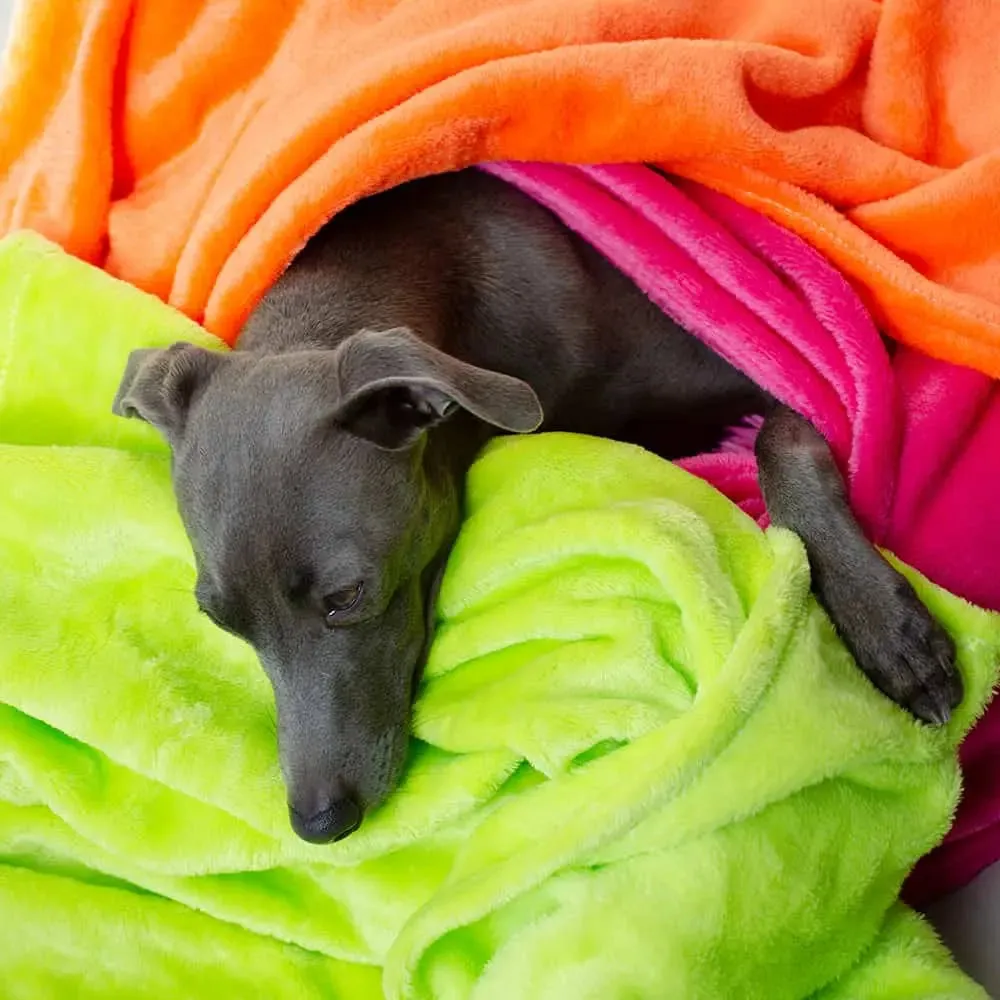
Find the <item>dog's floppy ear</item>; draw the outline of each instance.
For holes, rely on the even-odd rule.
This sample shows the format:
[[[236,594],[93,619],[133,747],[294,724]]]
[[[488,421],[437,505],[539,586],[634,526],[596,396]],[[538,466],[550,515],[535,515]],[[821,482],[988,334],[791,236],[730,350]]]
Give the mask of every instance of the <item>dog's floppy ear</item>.
[[[138,349],[131,353],[112,407],[113,414],[125,417],[137,417],[153,425],[172,443],[182,432],[192,402],[224,359],[225,355],[186,343],[177,343],[166,349]]]
[[[533,389],[520,379],[467,364],[422,341],[410,329],[398,328],[384,331],[362,331],[345,340],[337,352],[339,400],[335,421],[355,433],[389,449],[403,448],[414,442],[423,430],[446,419],[459,408],[503,431],[525,433],[538,429],[543,419],[542,407]]]

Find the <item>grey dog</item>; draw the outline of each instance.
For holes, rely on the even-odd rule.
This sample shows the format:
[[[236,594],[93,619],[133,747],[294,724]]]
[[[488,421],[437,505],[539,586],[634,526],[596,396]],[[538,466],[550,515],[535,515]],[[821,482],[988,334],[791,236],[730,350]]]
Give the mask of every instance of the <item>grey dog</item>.
[[[347,835],[393,791],[405,764],[411,706],[426,645],[437,580],[459,525],[464,474],[489,435],[551,428],[633,441],[669,459],[705,450],[748,413],[766,416],[756,446],[762,488],[771,520],[800,534],[808,551],[816,593],[863,671],[878,688],[923,721],[942,724],[963,696],[952,643],[906,582],[865,539],[846,502],[842,480],[824,440],[806,420],[780,404],[664,315],[630,281],[533,201],[488,175],[472,170],[422,179],[366,199],[336,216],[313,238],[256,308],[228,356],[183,344],[132,353],[114,405],[115,412],[153,423],[171,444],[175,494],[198,564],[197,601],[206,615],[253,646],[276,694],[279,751],[293,829],[308,841],[327,842]]]

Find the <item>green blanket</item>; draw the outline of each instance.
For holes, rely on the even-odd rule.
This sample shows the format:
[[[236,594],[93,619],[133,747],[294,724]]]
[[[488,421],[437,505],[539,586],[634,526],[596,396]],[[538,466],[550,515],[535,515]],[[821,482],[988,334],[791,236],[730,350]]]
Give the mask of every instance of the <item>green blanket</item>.
[[[195,613],[191,552],[173,508],[165,446],[148,426],[111,417],[109,406],[129,349],[207,336],[168,308],[30,236],[0,242],[0,945],[2,998],[423,998],[493,1000],[659,1000],[663,998],[985,998],[952,964],[925,924],[896,901],[906,871],[944,834],[960,789],[954,747],[987,701],[1000,651],[999,620],[909,575],[956,640],[969,695],[947,729],[927,730],[875,692],[854,666],[810,594],[807,563],[797,538],[777,529],[766,533],[706,484],[638,448],[560,434],[498,441],[479,458],[468,483],[468,516],[442,586],[437,635],[416,709],[412,761],[402,789],[348,841],[316,848],[290,834],[276,760],[272,696],[250,650]]]

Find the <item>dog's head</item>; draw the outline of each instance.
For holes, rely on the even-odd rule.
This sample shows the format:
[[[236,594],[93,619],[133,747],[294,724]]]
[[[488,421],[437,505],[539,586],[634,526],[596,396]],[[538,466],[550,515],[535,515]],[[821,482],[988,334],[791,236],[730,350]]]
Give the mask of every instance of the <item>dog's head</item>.
[[[449,418],[462,412],[503,431],[527,432],[541,423],[539,400],[525,382],[463,363],[422,342],[406,329],[353,334],[336,349],[269,355],[241,352],[222,354],[183,344],[132,353],[113,407],[120,416],[137,416],[156,426],[172,447],[174,484],[181,515],[193,546],[198,571],[197,600],[206,615],[253,646],[272,684],[277,702],[279,748],[293,828],[305,839],[322,843],[349,834],[396,786],[405,761],[413,685],[425,645],[434,584],[459,522],[461,483],[444,438],[457,430]]]

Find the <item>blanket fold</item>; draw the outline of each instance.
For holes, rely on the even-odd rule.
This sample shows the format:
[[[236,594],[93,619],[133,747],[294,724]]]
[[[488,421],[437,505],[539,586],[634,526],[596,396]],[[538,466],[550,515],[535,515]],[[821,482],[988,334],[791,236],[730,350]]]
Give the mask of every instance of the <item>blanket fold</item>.
[[[805,236],[862,287],[878,321],[900,340],[931,355],[1000,375],[1000,255],[990,234],[997,230],[1000,134],[992,110],[1000,97],[992,41],[1000,32],[1000,10],[976,0],[806,0],[744,0],[706,4],[698,0],[491,0],[376,2],[229,0],[36,0],[22,6],[0,91],[0,232],[27,226],[165,299],[231,341],[251,306],[320,224],[352,200],[415,176],[498,159],[653,163],[727,193]]]
[[[844,472],[853,509],[871,537],[944,586],[984,607],[1000,610],[1000,521],[994,516],[992,499],[1000,489],[1000,395],[989,377],[898,347],[891,359],[856,294],[830,264],[793,234],[702,185],[666,177],[643,165],[572,166],[535,163],[495,163],[483,167],[538,200],[636,282],[666,313],[784,402],[806,415],[827,438]],[[1000,798],[995,780],[1000,712],[994,707],[962,750],[970,787],[955,828],[944,847],[922,863],[908,890],[911,899],[922,902],[965,883],[1000,857]],[[738,431],[723,450],[685,460],[680,464],[711,482],[747,512],[767,523],[752,452],[753,428]]]
[[[1000,620],[904,570],[956,641],[968,695],[948,727],[927,729],[875,692],[850,659],[810,592],[807,558],[794,535],[760,526],[706,482],[637,448],[566,434],[495,441],[477,461],[468,480],[467,519],[442,584],[437,631],[416,708],[412,754],[402,789],[349,840],[322,848],[300,842],[288,831],[273,739],[273,700],[250,651],[197,616],[190,592],[193,563],[170,497],[167,450],[147,426],[111,419],[107,407],[129,349],[184,338],[212,342],[178,313],[28,235],[0,241],[0,371],[11,373],[0,388],[0,562],[0,740],[0,958],[6,995],[343,997],[348,998],[621,998],[643,996],[782,998],[986,997],[951,962],[924,923],[895,900],[907,871],[945,832],[960,789],[955,747],[986,704],[1000,657]]]

